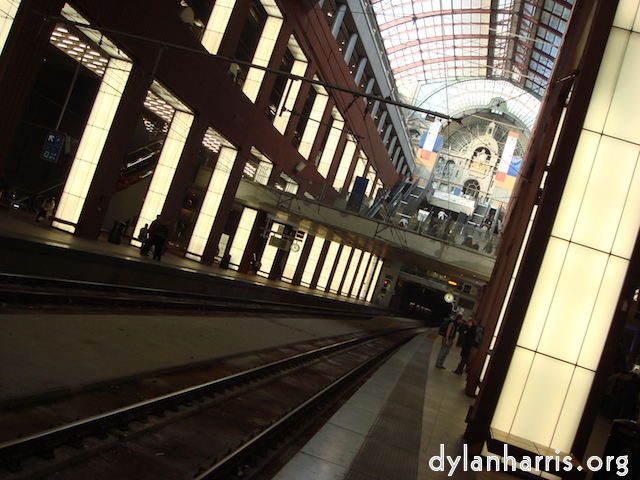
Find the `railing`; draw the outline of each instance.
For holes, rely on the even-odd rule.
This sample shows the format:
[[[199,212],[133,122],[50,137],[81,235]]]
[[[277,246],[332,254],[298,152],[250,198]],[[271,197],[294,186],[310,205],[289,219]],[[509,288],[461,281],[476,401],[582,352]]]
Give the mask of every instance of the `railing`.
[[[326,207],[356,216],[360,218],[374,221],[380,224],[376,231],[381,231],[390,227],[396,229],[399,234],[403,231],[410,232],[449,245],[467,249],[483,256],[495,258],[495,253],[499,238],[499,234],[494,234],[469,223],[461,224],[449,218],[445,219],[438,218],[437,213],[441,208],[434,208],[434,213],[429,215],[425,221],[419,221],[417,211],[409,216],[406,212],[398,213],[388,219],[382,212],[372,219],[365,214],[374,201],[372,197],[364,197],[362,203],[358,209],[354,209],[352,204],[348,209],[348,199],[340,196],[330,203],[329,197],[326,193],[326,185],[320,186],[314,190],[312,182],[306,180],[298,183],[310,191],[322,192],[313,198],[303,194],[301,188],[295,196],[280,189],[262,185],[272,196],[272,205],[279,209],[296,214],[300,214],[295,207],[297,200],[322,207]],[[254,184],[248,177],[243,180]]]

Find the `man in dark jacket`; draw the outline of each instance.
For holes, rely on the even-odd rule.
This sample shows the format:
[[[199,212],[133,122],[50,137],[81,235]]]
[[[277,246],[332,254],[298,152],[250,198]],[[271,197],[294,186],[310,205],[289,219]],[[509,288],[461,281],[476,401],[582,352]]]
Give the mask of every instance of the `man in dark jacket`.
[[[477,328],[473,319],[469,319],[467,323],[467,328],[463,338],[461,342],[461,359],[459,364],[454,373],[461,375],[468,361],[470,353],[475,341]]]
[[[435,367],[441,369],[445,368],[443,364],[453,345],[456,333],[459,326],[462,322],[463,317],[459,314],[454,321],[451,321],[442,339],[442,345],[436,361]]]

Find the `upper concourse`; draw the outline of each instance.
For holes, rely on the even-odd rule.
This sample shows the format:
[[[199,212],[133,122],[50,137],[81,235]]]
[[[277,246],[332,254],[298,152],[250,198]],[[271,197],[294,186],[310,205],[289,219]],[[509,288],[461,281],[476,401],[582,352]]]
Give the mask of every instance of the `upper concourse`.
[[[415,214],[424,195],[416,196],[415,147],[411,143],[378,31],[361,15],[354,15],[349,5],[273,0],[163,1],[106,4],[98,1],[3,1],[4,34],[2,42],[0,99],[3,109],[0,161],[6,201],[17,209],[34,210],[49,196],[57,201],[51,226],[89,240],[120,227],[134,245],[141,228],[158,218],[170,225],[169,251],[206,264],[218,263],[233,269],[384,304],[392,299],[385,288],[391,279],[393,289],[403,269],[440,291],[448,288],[444,255],[416,255],[402,248],[404,241],[391,234],[391,249],[383,237],[368,239],[366,232],[338,230],[328,223],[286,216],[286,208],[254,208],[236,194],[241,181],[250,181],[303,199],[382,221],[382,229],[397,230],[409,201]],[[467,226],[441,223],[434,215],[427,223],[415,215],[409,231],[436,236],[439,250],[462,243]],[[456,267],[456,276],[468,276],[469,283],[458,288],[470,305],[488,270],[476,278],[475,270]]]

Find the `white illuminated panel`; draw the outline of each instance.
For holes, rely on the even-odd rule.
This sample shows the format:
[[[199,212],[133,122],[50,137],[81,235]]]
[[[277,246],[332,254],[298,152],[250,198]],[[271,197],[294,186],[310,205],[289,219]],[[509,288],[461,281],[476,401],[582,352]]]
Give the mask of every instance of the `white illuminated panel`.
[[[492,427],[544,445],[566,451],[571,449],[616,308],[640,225],[640,162],[640,134],[635,127],[635,116],[640,106],[640,96],[635,85],[640,69],[640,34],[627,30],[632,25],[636,29],[639,1],[621,1],[616,23],[627,28],[613,28],[580,138],[546,252],[531,296],[518,342],[492,423]]]
[[[284,20],[280,17],[268,16],[252,62],[253,65],[264,67],[268,66]],[[252,102],[256,100],[265,74],[265,70],[251,67],[249,70],[243,87],[243,91]]]
[[[544,322],[544,327],[537,350],[543,353],[570,363],[576,364],[580,349],[603,277],[608,255],[574,243],[569,243],[566,255],[562,260],[562,267],[556,276],[550,276],[540,275],[540,280],[555,286],[552,297],[541,301],[549,304],[549,310]],[[534,317],[529,320],[537,324],[543,317]],[[530,318],[528,313],[524,323]],[[615,303],[616,298],[610,300]]]
[[[549,446],[559,418],[561,409],[565,400],[573,371],[575,367],[569,363],[559,362],[547,356],[536,354],[533,359],[516,412],[510,432],[511,433],[544,445]],[[572,445],[554,445],[554,448],[559,448],[566,452]]]
[[[348,134],[346,143],[332,186],[339,191],[345,187],[345,183],[352,160],[357,147],[357,143],[352,135]]]
[[[245,250],[257,216],[257,211],[246,207],[242,211],[241,217],[230,248],[231,261],[229,268],[237,271]]]
[[[308,159],[311,150],[315,141],[328,101],[328,96],[322,87],[311,87],[315,88],[317,93],[307,122],[298,149],[299,153],[305,158]]]
[[[375,268],[370,278],[369,285],[369,289],[366,296],[366,300],[370,302],[372,301],[373,295],[375,293],[375,289],[376,283],[379,278],[381,270],[384,262],[380,259],[375,259],[375,264],[376,262]]]
[[[207,51],[212,54],[217,54],[237,0],[216,0],[204,32],[201,42]]]
[[[358,153],[357,163],[349,186],[348,191],[351,192],[355,183],[357,177],[362,177],[365,171],[367,164],[368,160],[364,152],[360,151]]]
[[[15,18],[15,15],[22,0],[0,0],[0,56],[2,53]]]
[[[613,256],[608,256],[607,263],[600,279],[600,285],[588,321],[588,326],[585,333],[577,362],[582,367],[595,371],[598,366],[610,326],[610,322],[615,310],[617,302],[628,267],[628,260]]]
[[[270,273],[278,251],[278,248],[268,243],[265,245],[263,253],[260,259],[261,266],[259,275],[264,277],[268,277]],[[271,226],[270,234],[272,235],[276,234],[281,226],[280,224],[274,222]],[[275,236],[279,238],[279,235]]]
[[[187,258],[199,260],[203,253],[212,229],[223,195],[226,190],[231,171],[235,162],[237,155],[237,149],[224,146],[221,149],[201,207],[194,228],[187,250]]]
[[[583,193],[587,184],[600,139],[600,135],[587,131],[583,131],[580,137],[574,157],[582,159],[579,163],[571,166],[571,173],[566,182],[563,197],[558,209],[556,220],[553,227],[552,236],[568,240],[572,238],[583,197]]]
[[[639,146],[619,139],[603,136],[599,144],[592,169],[585,190],[572,241],[591,247],[604,252],[611,252],[614,240],[621,234],[618,230],[623,210],[628,199],[630,184],[640,152]],[[594,219],[597,219],[597,228],[594,228]],[[602,201],[604,191],[606,201]],[[614,165],[610,162],[615,159]],[[610,187],[616,185],[615,189]]]
[[[112,58],[108,64],[103,77],[86,126],[81,139],[61,196],[56,213],[56,217],[74,225],[54,221],[52,225],[59,229],[74,232],[76,224],[79,218],[99,160],[129,76],[132,66],[130,62],[118,59]]]
[[[287,258],[281,279],[285,282],[291,283],[297,269],[299,262],[301,258],[302,248],[302,242],[293,242],[300,248],[296,249],[291,249],[288,253]],[[310,237],[306,236],[307,240]]]
[[[274,127],[283,135],[291,117],[291,113],[293,109],[302,84],[301,80],[288,79],[284,90],[284,94],[281,99],[277,109],[276,116],[273,121]],[[295,38],[291,35],[288,45],[289,50],[295,59],[291,69],[291,74],[303,77],[307,69],[308,61],[302,52]]]
[[[273,163],[264,155],[258,150],[254,146],[251,149],[251,154],[258,163],[257,167],[253,173],[249,178],[252,178],[254,182],[258,183],[262,185],[267,185],[273,170]],[[253,166],[249,162],[248,161],[245,169]]]
[[[336,152],[339,141],[341,137],[344,126],[344,120],[337,110],[333,107],[332,114],[334,120],[331,127],[328,137],[319,162],[317,166],[317,170],[319,174],[326,178]]]
[[[372,290],[372,280],[374,276],[375,270],[378,260],[376,256],[371,254],[367,252],[368,258],[365,265],[363,265],[363,270],[365,270],[364,275],[359,293],[358,298],[362,300],[366,300],[370,290]]]
[[[635,144],[640,144],[640,132],[637,127],[637,113],[640,109],[640,97],[637,91],[637,80],[640,73],[640,62],[637,61],[640,56],[640,36],[637,31],[634,33],[623,31],[628,35],[624,50],[624,55],[620,63],[619,68],[609,112],[607,116],[603,131],[604,135],[626,141]]]
[[[194,116],[190,112],[176,111],[169,129],[148,190],[134,231],[138,231],[145,224],[150,224],[161,213],[187,138]]]
[[[319,261],[321,251],[324,244],[324,239],[317,237],[313,237],[313,243],[311,248],[309,254],[307,261],[304,268],[301,280],[301,285],[308,287],[310,287],[315,271]]]
[[[573,371],[564,401],[560,411],[558,423],[549,445],[557,445],[565,451],[569,451],[574,439],[574,433],[578,428],[579,424],[594,377],[594,372],[585,368],[576,367]]]
[[[353,283],[353,287],[350,296],[354,298],[359,298],[361,294],[362,287],[364,282],[364,275],[371,256],[370,252],[366,252],[358,251],[362,254],[359,259],[359,268]]]
[[[329,290],[332,293],[338,294],[338,291],[346,270],[349,258],[352,248],[349,246],[344,245],[341,252],[340,256],[334,270],[333,275]]]
[[[533,362],[534,352],[520,347],[516,347],[512,356],[509,370],[502,388],[502,393],[498,402],[492,421],[492,427],[505,432],[510,432],[512,428],[514,418],[517,411],[524,388]]]
[[[325,261],[320,272],[316,288],[323,291],[327,289],[328,283],[333,267],[340,244],[336,242],[331,242],[325,257]]]
[[[343,284],[340,291],[340,295],[344,296],[348,296],[354,281],[356,269],[357,269],[361,256],[361,251],[354,248],[347,268],[345,274]]]

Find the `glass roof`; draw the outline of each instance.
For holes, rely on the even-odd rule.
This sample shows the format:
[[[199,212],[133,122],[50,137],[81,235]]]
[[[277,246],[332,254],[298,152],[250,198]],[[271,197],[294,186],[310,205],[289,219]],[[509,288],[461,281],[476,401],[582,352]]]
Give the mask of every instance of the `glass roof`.
[[[574,0],[370,0],[375,14],[397,87],[401,93],[411,92],[413,103],[422,102],[421,107],[436,110],[429,102],[431,95],[448,98],[445,105],[440,98],[437,102],[439,112],[452,116],[463,103],[471,105],[477,100],[456,100],[456,96],[477,96],[476,87],[491,98],[498,97],[508,101],[520,97],[518,108],[513,111],[524,124],[530,125],[537,111],[537,105],[544,94]],[[481,88],[479,83],[451,88],[458,83],[470,80],[491,81]],[[512,92],[506,92],[505,83],[511,84]],[[498,88],[497,94],[488,93],[494,88]],[[532,108],[536,111],[527,113],[521,111]]]

